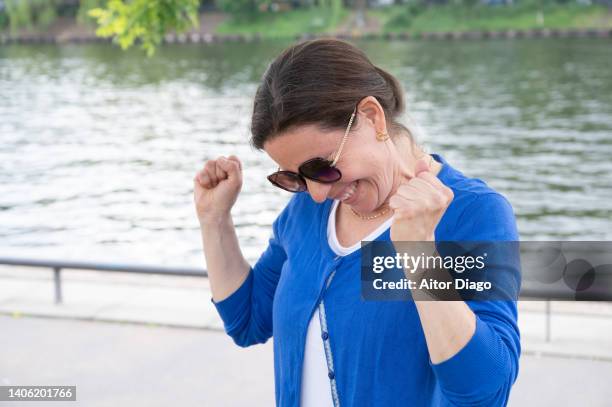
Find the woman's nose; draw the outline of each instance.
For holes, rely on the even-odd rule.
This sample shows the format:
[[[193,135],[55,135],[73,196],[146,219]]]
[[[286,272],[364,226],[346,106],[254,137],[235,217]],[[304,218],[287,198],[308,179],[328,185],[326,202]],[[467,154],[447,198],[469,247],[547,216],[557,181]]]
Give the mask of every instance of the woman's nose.
[[[328,184],[324,184],[316,182],[306,179],[308,191],[314,201],[318,203],[321,203],[325,201],[332,186],[332,185]]]

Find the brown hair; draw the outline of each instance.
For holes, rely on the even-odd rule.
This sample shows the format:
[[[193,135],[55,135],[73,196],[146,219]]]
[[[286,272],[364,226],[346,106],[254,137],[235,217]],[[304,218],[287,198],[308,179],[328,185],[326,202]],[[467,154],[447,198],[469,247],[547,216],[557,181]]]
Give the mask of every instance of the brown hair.
[[[363,51],[346,41],[332,38],[319,38],[298,43],[284,50],[267,68],[255,95],[251,125],[251,144],[256,148],[262,150],[265,142],[293,126],[312,124],[318,125],[322,130],[330,130],[344,129],[355,106],[365,96],[374,96],[383,108],[387,124],[387,131],[393,138],[403,130],[411,136],[410,131],[395,119],[404,111],[405,103],[401,85],[395,77],[372,63]],[[354,128],[358,127],[357,115],[354,120]]]

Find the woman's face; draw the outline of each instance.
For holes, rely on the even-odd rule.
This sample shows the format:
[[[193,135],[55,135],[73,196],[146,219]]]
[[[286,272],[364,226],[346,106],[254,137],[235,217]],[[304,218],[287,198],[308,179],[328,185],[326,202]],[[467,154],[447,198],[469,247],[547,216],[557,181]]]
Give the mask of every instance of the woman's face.
[[[368,213],[374,211],[385,202],[392,191],[398,174],[397,152],[390,139],[383,142],[376,140],[376,128],[384,130],[384,114],[381,107],[366,105],[362,102],[358,108],[356,121],[360,127],[354,127],[348,135],[336,166],[342,172],[342,179],[332,184],[324,184],[306,179],[308,191],[314,201],[321,203],[327,199],[339,199],[360,213]],[[325,132],[315,125],[304,125],[289,130],[264,143],[264,149],[273,160],[283,169],[298,173],[298,168],[303,162],[316,157],[331,159],[337,152],[344,135],[344,130]]]

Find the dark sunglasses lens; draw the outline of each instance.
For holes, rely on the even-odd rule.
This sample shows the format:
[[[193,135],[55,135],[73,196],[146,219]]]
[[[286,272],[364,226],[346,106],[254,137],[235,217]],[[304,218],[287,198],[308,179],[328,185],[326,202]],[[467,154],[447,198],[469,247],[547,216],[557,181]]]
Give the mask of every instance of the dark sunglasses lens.
[[[303,175],[308,178],[319,182],[326,183],[332,183],[337,181],[341,178],[341,174],[339,170],[335,167],[331,167],[329,161],[321,159],[315,159],[310,161],[303,164],[300,169]]]
[[[291,192],[302,192],[306,190],[306,186],[302,179],[298,176],[290,173],[277,172],[268,176],[269,181],[276,186]]]

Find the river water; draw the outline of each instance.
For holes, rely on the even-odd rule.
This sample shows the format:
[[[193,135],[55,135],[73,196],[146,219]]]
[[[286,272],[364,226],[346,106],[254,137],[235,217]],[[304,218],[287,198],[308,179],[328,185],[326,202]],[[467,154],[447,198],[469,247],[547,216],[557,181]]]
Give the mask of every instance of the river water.
[[[263,42],[252,44],[183,45],[163,48],[150,60],[137,51],[124,52],[107,45],[34,46],[14,45],[0,47],[0,255],[39,258],[103,261],[205,267],[192,198],[192,177],[206,159],[236,153],[244,163],[244,188],[233,213],[245,257],[254,262],[266,245],[271,223],[290,195],[269,185],[264,176],[276,168],[267,155],[248,146],[250,110],[257,83],[269,61],[286,46],[287,42]],[[604,39],[528,39],[484,41],[356,42],[378,64],[398,77],[406,90],[408,114],[402,119],[419,127],[419,140],[467,175],[481,178],[508,197],[516,212],[522,240],[612,240],[612,43]]]

